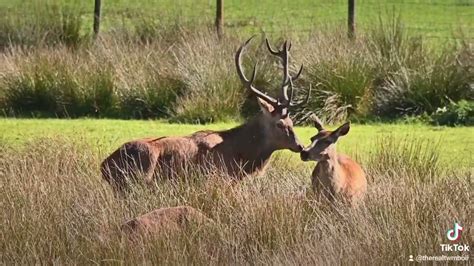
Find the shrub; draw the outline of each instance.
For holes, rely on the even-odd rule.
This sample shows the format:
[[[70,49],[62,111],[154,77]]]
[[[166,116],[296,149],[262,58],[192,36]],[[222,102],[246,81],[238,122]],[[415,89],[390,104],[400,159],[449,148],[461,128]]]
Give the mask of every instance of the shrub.
[[[438,108],[435,113],[431,117],[434,124],[441,125],[446,125],[450,126],[461,125],[471,126],[474,125],[474,101],[462,100],[456,103],[451,101],[449,105],[442,108]]]
[[[204,123],[252,116],[258,111],[255,96],[243,88],[237,77],[233,60],[235,51],[244,38],[227,37],[219,41],[213,29],[196,25],[188,27],[167,26],[162,28],[153,27],[153,22],[148,22],[151,32],[143,33],[144,38],[138,39],[138,35],[122,36],[114,32],[106,33],[92,45],[71,49],[64,44],[23,50],[17,46],[9,48],[2,59],[2,74],[0,78],[0,104],[7,114],[55,116],[91,116],[133,118],[166,118],[179,122],[195,122]],[[474,98],[473,53],[469,41],[429,50],[421,38],[414,38],[408,35],[399,19],[394,18],[390,23],[380,22],[376,29],[368,33],[360,33],[355,41],[347,39],[345,30],[314,31],[306,37],[295,35],[288,37],[292,42],[290,73],[296,72],[301,62],[306,66],[302,76],[295,84],[295,98],[301,100],[312,83],[313,89],[309,104],[305,107],[290,112],[298,118],[304,118],[308,112],[314,112],[330,122],[337,122],[351,116],[361,120],[374,119],[396,119],[424,114],[430,115],[453,102]],[[277,96],[281,85],[281,63],[266,51],[262,36],[259,43],[256,38],[247,51],[244,61],[246,72],[250,72],[254,62],[258,62],[256,86],[270,95]],[[271,42],[276,46],[282,43],[282,39],[272,38]]]
[[[208,31],[203,34],[196,34],[181,40],[181,44],[175,53],[176,66],[176,73],[186,86],[186,93],[177,100],[177,103],[173,110],[172,120],[184,122],[203,123],[219,121],[238,118],[241,105],[243,101],[243,91],[235,73],[235,67],[232,60],[228,60],[233,57],[234,50],[224,42],[219,42],[214,34]]]
[[[470,84],[474,77],[471,72],[471,67],[468,62],[459,62],[459,56],[464,52],[465,47],[459,50],[453,49],[445,50],[440,56],[432,55],[432,61],[411,69],[405,66],[400,67],[400,69],[385,79],[384,84],[377,88],[374,108],[375,113],[383,116],[394,117],[404,115],[417,115],[425,112],[432,113],[439,107],[445,106],[449,103],[449,99],[457,101],[471,97],[473,91]]]
[[[111,74],[107,68],[99,69],[93,69],[93,74],[81,72],[81,68],[76,68],[71,62],[58,57],[49,58],[39,55],[25,65],[21,66],[22,72],[6,77],[4,83],[7,88],[4,93],[5,108],[13,112],[13,114],[33,114],[36,116],[56,117],[74,117],[91,115],[106,116],[112,116],[115,114],[116,102],[116,97],[114,93],[114,86]]]
[[[373,84],[374,96],[372,111],[375,115],[392,118],[410,115],[419,115],[423,113],[432,113],[439,107],[443,107],[449,103],[448,98],[456,101],[472,97],[473,91],[470,85],[474,79],[472,71],[472,54],[470,44],[466,43],[447,45],[443,48],[435,50],[424,44],[422,38],[410,36],[404,28],[400,17],[394,18],[387,24],[380,20],[379,25],[372,33],[369,43],[372,57],[375,63],[376,70]]]
[[[19,9],[4,10],[7,12],[0,12],[0,48],[4,48],[10,46],[35,46],[64,44],[70,47],[77,47],[88,39],[88,35],[82,32],[82,28],[83,24],[82,19],[82,5],[76,2],[61,6],[58,2],[40,1],[42,3],[26,3]]]
[[[123,93],[120,102],[122,116],[128,118],[152,118],[169,117],[172,113],[175,104],[178,97],[185,91],[186,85],[179,80],[167,77],[161,77],[150,78],[149,83],[143,86],[132,88]]]
[[[339,58],[329,59],[332,61],[318,64],[309,69],[309,79],[312,84],[321,84],[315,88],[310,104],[312,110],[319,110],[331,121],[335,121],[345,119],[349,114],[353,113],[365,115],[365,110],[370,99],[372,79],[371,78],[371,69],[362,58],[357,58],[353,57],[346,60]]]

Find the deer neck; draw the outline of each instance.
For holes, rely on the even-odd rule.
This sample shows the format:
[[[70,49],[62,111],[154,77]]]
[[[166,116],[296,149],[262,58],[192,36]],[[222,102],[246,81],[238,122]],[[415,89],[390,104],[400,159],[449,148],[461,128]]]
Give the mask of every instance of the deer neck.
[[[235,128],[222,132],[222,135],[227,142],[231,145],[233,153],[242,160],[250,162],[266,163],[272,154],[277,148],[269,142],[267,134],[268,130],[267,125],[262,121],[263,117],[257,116],[244,124]]]
[[[339,174],[341,166],[340,166],[338,158],[338,154],[337,154],[335,145],[331,145],[328,149],[325,158],[321,160],[319,160],[318,165],[318,166],[324,170],[325,174],[332,182],[336,182],[337,183],[340,179],[341,178]]]

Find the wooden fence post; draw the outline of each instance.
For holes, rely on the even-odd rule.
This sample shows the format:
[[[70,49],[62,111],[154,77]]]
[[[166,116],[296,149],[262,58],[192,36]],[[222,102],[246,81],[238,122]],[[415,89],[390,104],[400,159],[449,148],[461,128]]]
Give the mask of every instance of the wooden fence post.
[[[216,6],[216,17],[215,24],[217,32],[219,38],[222,38],[224,33],[223,24],[224,24],[223,19],[224,21],[223,15],[224,17],[224,0],[215,0],[217,1]]]
[[[95,0],[94,11],[94,15],[93,28],[94,38],[98,38],[97,37],[99,33],[100,24],[101,8],[101,0]]]
[[[356,0],[348,0],[348,37],[351,39],[355,38],[355,5]]]

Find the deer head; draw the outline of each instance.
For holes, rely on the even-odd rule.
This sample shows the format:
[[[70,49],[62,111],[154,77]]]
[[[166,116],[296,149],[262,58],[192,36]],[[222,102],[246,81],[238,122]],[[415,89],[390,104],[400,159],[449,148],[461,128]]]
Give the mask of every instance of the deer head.
[[[334,145],[340,137],[345,135],[349,132],[350,128],[350,122],[347,122],[335,130],[333,131],[326,130],[320,120],[317,116],[313,115],[311,118],[318,133],[311,138],[312,143],[300,153],[302,161],[308,161],[310,160],[315,161],[328,160],[331,153],[335,153],[335,149]]]
[[[242,53],[253,37],[245,42],[237,51],[235,58],[237,73],[244,86],[256,95],[262,112],[261,121],[265,128],[265,136],[270,145],[278,149],[289,149],[295,152],[300,152],[303,148],[296,136],[293,129],[293,123],[289,116],[289,108],[299,106],[307,102],[310,96],[311,86],[305,99],[299,102],[293,102],[293,92],[294,90],[293,83],[300,75],[303,69],[303,65],[294,77],[289,74],[289,52],[292,45],[285,41],[281,50],[274,50],[270,45],[266,38],[266,44],[268,49],[271,54],[281,59],[283,67],[283,78],[280,90],[281,92],[279,96],[274,98],[264,93],[255,87],[254,83],[256,76],[256,71],[257,63],[254,65],[251,77],[248,80],[243,72],[241,62]]]

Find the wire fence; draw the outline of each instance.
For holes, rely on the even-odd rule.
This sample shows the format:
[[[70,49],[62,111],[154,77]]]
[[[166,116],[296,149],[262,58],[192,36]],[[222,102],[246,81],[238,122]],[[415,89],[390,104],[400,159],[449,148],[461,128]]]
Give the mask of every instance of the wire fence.
[[[348,11],[348,0],[221,0],[223,3],[222,22],[225,32],[232,34],[236,32],[265,32],[270,33],[289,32],[305,34],[319,28],[331,26],[347,27]],[[399,17],[408,32],[432,39],[450,39],[455,38],[474,39],[474,0],[414,0],[410,1],[398,0],[358,0],[355,4],[355,23],[358,31],[365,31],[378,24],[380,19],[385,20],[395,17]],[[146,0],[134,1],[116,0],[114,1],[101,1],[100,31],[105,32],[117,30],[127,30],[145,25],[151,25],[155,27],[174,25],[182,25],[186,26],[199,24],[214,25],[216,18],[216,5],[219,0]],[[0,8],[5,9],[10,16],[29,17],[35,5],[39,5],[41,1],[49,4],[53,3],[61,7],[71,7],[82,16],[84,31],[92,31],[94,16],[94,1],[81,2],[72,0],[28,1],[15,0],[7,3],[0,3]]]

